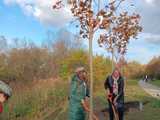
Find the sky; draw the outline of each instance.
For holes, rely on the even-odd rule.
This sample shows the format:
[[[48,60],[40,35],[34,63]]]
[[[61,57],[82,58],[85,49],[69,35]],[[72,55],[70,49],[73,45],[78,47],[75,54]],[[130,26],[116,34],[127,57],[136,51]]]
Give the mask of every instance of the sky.
[[[30,39],[37,43],[37,44],[41,44],[46,37],[47,31],[53,31],[55,38],[57,35],[56,33],[62,29],[67,29],[74,33],[77,31],[69,23],[73,18],[68,6],[66,5],[63,9],[55,11],[52,10],[52,6],[56,0],[0,0],[0,36],[4,36],[9,39],[16,38],[25,38]],[[160,56],[160,27],[159,23],[160,19],[160,0],[126,0],[126,4],[125,9],[132,11],[138,12],[141,16],[141,24],[143,28],[143,32],[138,35],[138,39],[133,40],[129,43],[128,50],[126,56],[126,58],[129,62],[134,60],[144,64],[148,63],[154,56]],[[103,48],[99,48],[97,41],[97,37],[95,36],[93,47],[94,54],[101,54],[106,56],[110,56]],[[129,9],[129,4],[135,4],[133,8]],[[86,40],[83,44],[87,44]]]

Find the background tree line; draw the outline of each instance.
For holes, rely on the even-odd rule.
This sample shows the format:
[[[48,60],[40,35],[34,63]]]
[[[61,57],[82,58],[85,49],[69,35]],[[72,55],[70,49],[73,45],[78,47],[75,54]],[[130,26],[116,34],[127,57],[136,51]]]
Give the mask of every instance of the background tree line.
[[[6,36],[0,36],[0,79],[7,81],[15,81],[26,82],[43,79],[59,77],[65,80],[68,80],[69,76],[73,73],[75,68],[80,65],[85,66],[88,71],[89,67],[88,62],[89,58],[88,57],[88,53],[82,41],[79,37],[72,34],[65,30],[62,30],[62,32],[58,33],[58,37],[55,39],[53,38],[48,34],[47,38],[42,45],[38,45],[31,41],[24,39],[14,39],[10,45],[5,37]],[[141,65],[140,63],[134,61],[132,62],[128,62],[124,67],[122,71],[124,75],[128,78],[136,79],[141,78],[146,75],[156,79],[160,79],[160,57],[154,57],[149,63],[145,65]],[[94,55],[94,61],[93,59],[94,69],[94,80],[99,81],[105,79],[106,75],[110,74],[112,70],[111,69],[111,62],[110,58],[100,55]]]

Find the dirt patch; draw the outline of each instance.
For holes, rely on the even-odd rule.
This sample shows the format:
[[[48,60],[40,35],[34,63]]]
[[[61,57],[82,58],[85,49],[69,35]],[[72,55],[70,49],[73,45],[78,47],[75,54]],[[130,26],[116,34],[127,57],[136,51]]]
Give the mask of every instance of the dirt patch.
[[[147,101],[143,103],[138,101],[128,101],[130,102],[126,102],[125,105],[125,114],[130,113],[128,112],[132,112],[141,111],[142,110],[144,105],[148,104],[150,102]],[[96,108],[95,111],[96,115],[98,116],[100,120],[106,120],[104,119],[108,118],[109,114],[109,110],[107,107],[103,109],[100,110],[99,107],[98,110]],[[99,109],[100,111],[98,111]]]

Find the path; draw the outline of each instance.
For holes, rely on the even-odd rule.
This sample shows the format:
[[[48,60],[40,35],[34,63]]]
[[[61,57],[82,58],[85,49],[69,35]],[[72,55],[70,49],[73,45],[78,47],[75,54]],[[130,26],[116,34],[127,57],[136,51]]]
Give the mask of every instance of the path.
[[[149,94],[153,97],[159,99],[160,99],[160,88],[156,86],[143,81],[144,80],[141,80],[140,79],[139,84],[141,87],[143,89]]]

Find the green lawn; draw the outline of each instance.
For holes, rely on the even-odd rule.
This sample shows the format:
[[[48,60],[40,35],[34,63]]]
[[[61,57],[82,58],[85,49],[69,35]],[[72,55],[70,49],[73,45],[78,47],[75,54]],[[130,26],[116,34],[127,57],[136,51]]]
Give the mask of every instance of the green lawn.
[[[150,83],[159,87],[160,87],[160,80],[154,80],[150,82]]]
[[[137,80],[127,80],[126,84],[125,95],[125,102],[130,101],[135,101],[148,102],[148,104],[144,105],[144,107],[142,111],[131,111],[126,113],[125,116],[125,120],[160,120],[160,100],[155,99],[151,97],[139,87],[138,82]],[[105,99],[104,92],[103,90],[99,89],[99,91],[97,91],[96,96],[101,100],[101,104],[99,104],[100,100],[97,105],[98,106],[94,105],[98,108],[104,108],[104,106],[107,106],[107,103]]]
[[[160,120],[160,113],[159,115],[160,109],[160,100],[155,99],[151,97],[138,86],[138,81],[134,80],[128,80],[127,83],[126,96],[127,94],[126,99],[126,101],[134,101],[136,100],[144,102],[148,102],[149,103],[145,105],[143,109],[143,111],[135,111],[127,113],[126,118],[126,120]]]

